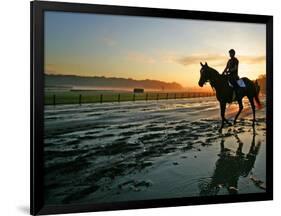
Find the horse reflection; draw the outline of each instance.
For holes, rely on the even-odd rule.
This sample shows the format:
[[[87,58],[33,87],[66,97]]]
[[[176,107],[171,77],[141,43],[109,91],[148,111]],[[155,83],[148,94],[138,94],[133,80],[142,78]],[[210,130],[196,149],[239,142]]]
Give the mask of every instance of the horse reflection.
[[[251,145],[248,153],[246,154],[243,153],[243,143],[236,134],[236,140],[237,138],[238,147],[234,155],[229,149],[225,148],[224,143],[225,141],[222,139],[220,144],[221,146],[219,157],[216,163],[216,166],[210,182],[204,182],[200,184],[199,183],[200,193],[201,196],[212,195],[217,195],[221,188],[226,188],[230,194],[238,194],[238,181],[240,176],[247,177],[251,171],[253,167],[261,145],[260,141],[256,146],[255,141],[255,134],[254,132]]]

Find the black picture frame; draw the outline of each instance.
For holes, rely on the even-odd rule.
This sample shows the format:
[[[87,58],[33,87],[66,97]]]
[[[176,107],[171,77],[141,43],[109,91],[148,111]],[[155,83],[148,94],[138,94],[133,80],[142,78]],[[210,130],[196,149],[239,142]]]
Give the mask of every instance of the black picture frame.
[[[273,200],[273,16],[210,12],[167,9],[162,9],[135,7],[115,6],[88,4],[53,2],[35,1],[31,3],[31,45],[30,49],[31,53],[31,96],[30,112],[31,114],[31,126],[30,135],[31,139],[30,148],[30,174],[30,214],[34,215],[41,214],[50,214],[67,213],[99,211],[146,208],[207,204],[254,201],[269,200]],[[267,126],[266,133],[266,177],[267,187],[265,193],[246,194],[234,195],[225,195],[206,197],[193,197],[165,199],[142,201],[133,201],[104,204],[89,204],[45,206],[43,196],[44,191],[43,184],[43,176],[44,172],[43,165],[44,160],[43,155],[43,125],[44,103],[43,99],[44,91],[44,79],[43,75],[44,59],[44,11],[61,11],[85,13],[92,13],[118,15],[130,15],[135,16],[158,17],[188,19],[206,20],[229,21],[252,23],[261,23],[266,24],[266,73],[267,85],[266,122]]]

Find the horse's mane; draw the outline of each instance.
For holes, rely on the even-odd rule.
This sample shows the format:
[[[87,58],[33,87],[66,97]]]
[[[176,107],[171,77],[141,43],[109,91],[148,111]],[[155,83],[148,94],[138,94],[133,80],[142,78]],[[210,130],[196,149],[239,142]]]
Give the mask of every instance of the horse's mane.
[[[218,71],[213,68],[209,66],[208,65],[208,70],[212,72],[213,74],[217,75],[221,75]]]
[[[211,86],[214,90],[215,80],[219,80],[223,77],[222,76],[218,71],[213,68],[208,66],[208,73],[209,71],[213,79],[211,80],[209,80]]]

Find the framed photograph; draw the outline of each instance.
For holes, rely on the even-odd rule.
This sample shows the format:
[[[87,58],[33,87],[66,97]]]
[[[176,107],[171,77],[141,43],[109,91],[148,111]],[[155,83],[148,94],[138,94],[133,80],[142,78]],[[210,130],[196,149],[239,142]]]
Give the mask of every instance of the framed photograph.
[[[132,7],[35,1],[31,3],[31,205],[31,215],[176,206],[268,200],[273,200],[273,16]]]

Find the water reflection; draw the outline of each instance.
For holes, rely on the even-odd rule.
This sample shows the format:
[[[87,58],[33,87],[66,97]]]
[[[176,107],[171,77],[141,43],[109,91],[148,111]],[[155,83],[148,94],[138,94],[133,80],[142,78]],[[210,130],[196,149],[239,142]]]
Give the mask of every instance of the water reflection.
[[[235,152],[231,151],[230,149],[226,148],[224,142],[226,141],[223,139],[221,140],[219,158],[216,163],[214,172],[211,178],[206,179],[200,182],[199,187],[201,196],[212,195],[217,195],[221,189],[227,189],[229,194],[238,194],[238,182],[240,176],[247,177],[250,173],[255,163],[261,144],[260,140],[256,145],[255,140],[255,134],[254,132],[252,139],[251,145],[248,153],[243,153],[243,147],[244,143],[239,139],[238,135],[235,136],[238,146]]]

